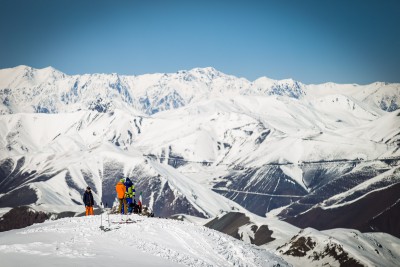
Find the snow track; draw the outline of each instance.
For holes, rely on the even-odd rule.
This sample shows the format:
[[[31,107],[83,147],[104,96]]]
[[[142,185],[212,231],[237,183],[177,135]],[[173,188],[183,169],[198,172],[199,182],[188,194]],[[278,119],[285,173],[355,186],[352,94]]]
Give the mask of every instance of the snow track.
[[[250,194],[259,195],[275,197],[295,198],[301,198],[305,196],[293,195],[283,195],[275,194],[261,193],[255,192],[243,191],[235,190],[220,188],[214,188],[212,189],[218,191],[233,192],[245,194]]]

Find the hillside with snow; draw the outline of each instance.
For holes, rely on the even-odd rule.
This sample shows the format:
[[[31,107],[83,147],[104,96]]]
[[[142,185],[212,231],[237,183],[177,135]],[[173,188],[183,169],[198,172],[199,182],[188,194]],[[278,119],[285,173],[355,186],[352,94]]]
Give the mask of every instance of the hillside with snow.
[[[159,217],[168,217],[181,214],[211,219],[230,212],[236,212],[283,220],[302,228],[311,227],[320,230],[336,228],[352,228],[364,232],[384,232],[400,238],[400,206],[398,196],[400,192],[400,84],[374,83],[369,85],[335,84],[308,85],[290,79],[274,80],[264,77],[251,81],[224,74],[212,68],[200,68],[169,74],[151,74],[136,76],[124,76],[116,74],[90,74],[70,76],[52,68],[36,69],[25,66],[0,70],[0,190],[0,229],[10,229],[10,218],[21,211],[28,215],[29,211],[15,207],[27,206],[39,213],[29,215],[33,221],[38,217],[45,219],[77,215],[84,210],[81,199],[84,189],[89,185],[92,189],[97,207],[102,203],[110,208],[115,202],[115,184],[120,178],[129,177],[134,181],[137,192],[143,192],[144,203]],[[312,236],[326,235],[310,231]]]
[[[19,266],[39,262],[41,266],[68,266],[77,265],[110,266],[116,263],[123,264],[137,264],[144,266],[291,266],[397,266],[400,256],[398,248],[400,243],[398,239],[387,234],[379,233],[364,234],[355,230],[339,229],[321,232],[310,228],[302,230],[282,221],[237,213],[227,213],[218,217],[211,221],[184,215],[177,216],[184,221],[153,218],[135,215],[110,215],[106,212],[96,216],[51,220],[22,229],[0,233],[0,256],[5,266]],[[240,238],[231,237],[235,231],[240,234]],[[205,222],[207,227],[202,226]]]
[[[348,229],[336,229],[321,231],[311,228],[300,229],[289,224],[273,218],[265,218],[247,213],[231,212],[226,214],[221,215],[206,223],[206,226],[237,238],[247,243],[254,244],[269,251],[274,251],[276,255],[280,256],[286,261],[294,266],[398,266],[400,257],[399,252],[399,239],[384,233],[362,233],[356,230]]]
[[[111,266],[116,264],[123,265],[158,266],[247,266],[251,267],[262,266],[290,266],[281,258],[269,251],[240,241],[216,231],[189,223],[163,219],[141,217],[136,215],[124,216],[125,221],[121,221],[120,215],[112,215],[108,217],[104,214],[102,218],[98,216],[77,218],[67,218],[55,221],[50,221],[23,229],[0,233],[0,256],[3,266],[11,266],[32,265],[33,262],[40,263],[40,266]],[[100,228],[102,223],[104,227],[102,231]]]

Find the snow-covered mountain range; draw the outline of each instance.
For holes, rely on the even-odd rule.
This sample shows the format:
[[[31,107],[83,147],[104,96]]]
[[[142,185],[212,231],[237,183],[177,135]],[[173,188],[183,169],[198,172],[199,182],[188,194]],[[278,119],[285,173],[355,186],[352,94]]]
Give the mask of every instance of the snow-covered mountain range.
[[[135,182],[137,190],[143,192],[144,203],[150,206],[157,216],[166,217],[180,213],[206,218],[212,218],[230,211],[255,214],[269,218],[276,217],[304,228],[309,226],[321,230],[341,227],[369,231],[385,232],[400,237],[400,202],[398,196],[400,192],[400,84],[376,83],[365,85],[328,83],[310,86],[294,80],[274,80],[263,77],[252,82],[245,79],[224,74],[212,68],[200,68],[169,74],[151,74],[136,76],[123,76],[115,74],[67,75],[50,67],[43,69],[20,66],[15,68],[0,70],[0,185],[0,207],[4,208],[3,213],[16,206],[29,205],[36,210],[57,213],[82,209],[81,196],[87,184],[92,187],[96,203],[104,202],[111,206],[115,199],[114,185],[121,177],[131,177]]]
[[[320,104],[339,102],[343,105],[347,105],[349,109],[357,109],[357,112],[363,113],[363,106],[358,107],[359,101],[368,106],[368,113],[376,109],[390,112],[398,109],[400,105],[400,85],[379,82],[367,85],[326,83],[318,85],[306,85],[292,79],[280,80],[275,80],[263,77],[251,82],[246,79],[224,74],[210,67],[206,68],[196,68],[189,71],[181,71],[170,74],[149,74],[137,76],[127,76],[115,74],[90,74],[69,76],[51,67],[40,69],[36,69],[26,66],[20,66],[13,68],[0,70],[0,114],[9,114],[21,112],[30,113],[34,112],[43,113],[62,113],[83,110],[95,110],[99,112],[107,112],[117,108],[130,111],[134,109],[149,115],[162,111],[177,108],[209,99],[222,98],[233,98],[237,96],[285,96],[297,99],[319,100]]]

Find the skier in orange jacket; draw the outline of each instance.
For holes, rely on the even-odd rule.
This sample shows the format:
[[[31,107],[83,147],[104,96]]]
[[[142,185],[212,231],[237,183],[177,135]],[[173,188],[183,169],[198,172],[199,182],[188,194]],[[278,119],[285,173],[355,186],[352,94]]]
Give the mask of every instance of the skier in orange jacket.
[[[117,197],[119,202],[118,213],[121,213],[122,211],[122,204],[124,204],[124,214],[127,214],[127,202],[125,196],[126,188],[124,184],[124,179],[122,179],[117,183],[116,187]]]

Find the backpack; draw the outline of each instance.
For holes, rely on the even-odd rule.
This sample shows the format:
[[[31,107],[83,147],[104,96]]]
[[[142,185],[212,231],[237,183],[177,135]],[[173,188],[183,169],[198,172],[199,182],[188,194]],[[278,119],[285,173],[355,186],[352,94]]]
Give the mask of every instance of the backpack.
[[[132,181],[128,178],[126,178],[126,180],[124,184],[126,186],[126,190],[125,197],[127,198],[131,198],[135,195],[133,193],[134,187]]]

